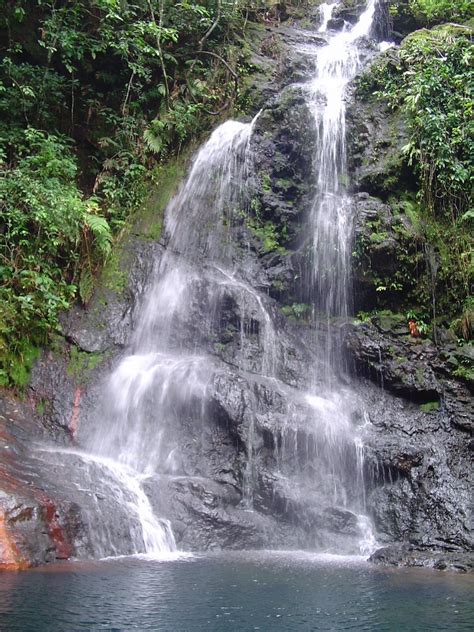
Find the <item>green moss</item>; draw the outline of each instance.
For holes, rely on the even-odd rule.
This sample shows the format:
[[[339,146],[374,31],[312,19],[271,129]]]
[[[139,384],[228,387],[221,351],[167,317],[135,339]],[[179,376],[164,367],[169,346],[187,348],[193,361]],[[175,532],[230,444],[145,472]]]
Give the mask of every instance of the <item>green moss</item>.
[[[107,262],[102,271],[101,278],[101,282],[105,288],[114,292],[122,293],[126,287],[127,279],[126,273],[121,268],[121,261],[120,252],[117,248],[110,256],[107,261]]]
[[[440,408],[440,404],[437,400],[432,402],[428,402],[420,405],[420,408],[423,412],[428,413],[438,411]]]
[[[408,362],[408,358],[405,356],[397,356],[395,359],[397,365],[402,365]]]
[[[28,385],[32,368],[40,353],[40,349],[35,346],[28,341],[24,340],[20,351],[16,353],[8,353],[4,355],[2,364],[4,368],[0,369],[0,386],[6,387],[11,386],[17,388],[21,391]]]
[[[190,150],[185,153],[171,159],[157,169],[153,175],[153,182],[148,197],[144,203],[132,217],[132,226],[131,231],[138,236],[155,241],[161,238],[164,222],[164,212],[169,202],[177,191],[179,184],[185,176],[188,157]]]
[[[410,197],[403,197],[401,200],[394,197],[389,198],[389,203],[395,216],[406,217],[413,228],[415,234],[420,234],[423,224],[420,206],[416,200]]]
[[[402,324],[405,325],[405,318],[402,314],[398,314],[393,312],[389,310],[381,310],[376,313],[377,318],[382,329],[389,330],[393,329]]]
[[[46,403],[43,399],[38,402],[36,406],[36,410],[39,415],[44,415],[44,414],[46,410]]]
[[[67,374],[79,383],[87,381],[89,373],[95,369],[105,358],[105,353],[89,353],[81,351],[73,345],[70,350],[70,357],[67,369]]]
[[[280,178],[276,180],[275,184],[276,188],[280,189],[285,192],[289,190],[290,188],[294,186],[294,182],[292,180],[283,178]]]
[[[425,378],[424,370],[421,368],[417,368],[415,373],[418,383],[421,384],[424,382]]]
[[[178,157],[174,157],[156,169],[152,176],[152,180],[145,201],[126,222],[122,230],[120,237],[102,270],[98,284],[98,291],[95,303],[107,304],[107,300],[102,294],[104,290],[121,295],[125,290],[128,283],[128,274],[131,254],[124,247],[130,234],[140,239],[156,241],[160,239],[163,231],[165,210],[170,200],[177,191],[179,184],[185,175],[188,157],[192,150],[191,148]]]

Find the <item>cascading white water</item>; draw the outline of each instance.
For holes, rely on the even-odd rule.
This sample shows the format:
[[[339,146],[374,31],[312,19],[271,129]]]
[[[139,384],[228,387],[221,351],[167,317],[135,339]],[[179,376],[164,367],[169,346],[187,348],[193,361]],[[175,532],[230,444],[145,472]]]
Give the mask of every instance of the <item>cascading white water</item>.
[[[316,51],[316,74],[309,91],[309,104],[314,116],[317,133],[317,152],[315,162],[317,173],[317,186],[310,217],[313,236],[313,277],[314,307],[316,320],[326,319],[327,329],[323,382],[330,388],[330,393],[337,392],[332,370],[340,364],[341,352],[330,333],[330,322],[333,317],[346,319],[350,309],[351,283],[351,260],[353,223],[351,198],[347,191],[346,124],[346,92],[348,84],[354,79],[362,64],[358,40],[370,35],[378,0],[368,0],[366,8],[355,25],[351,27],[346,26],[340,33],[328,33],[327,44]],[[365,504],[365,487],[363,473],[363,448],[360,437],[356,434],[352,440],[356,454],[359,497],[348,504],[355,509],[363,509]],[[361,552],[365,554],[375,542],[368,517],[361,515],[358,520],[362,535]],[[320,9],[322,22],[319,32],[326,33],[334,12],[340,3],[322,3]],[[343,407],[339,407],[333,414],[331,423],[337,426],[344,425],[342,431],[347,441],[354,432],[348,424]]]
[[[331,3],[322,3],[320,6],[320,12],[322,21],[320,26],[317,32],[324,33],[327,31],[328,25],[332,17],[334,9],[338,6],[338,2]]]
[[[276,507],[279,497],[304,515],[309,532],[318,531],[325,511],[329,521],[356,518],[364,554],[373,545],[370,522],[364,514],[363,445],[351,418],[355,397],[350,388],[341,386],[334,377],[339,349],[330,345],[329,326],[325,334],[329,351],[316,351],[321,373],[313,383],[304,376],[300,391],[280,370],[282,353],[275,309],[266,295],[257,289],[238,258],[232,227],[246,215],[250,199],[249,184],[253,170],[251,140],[258,116],[249,124],[228,121],[219,127],[197,154],[188,178],[166,211],[166,251],[155,264],[152,282],[136,311],[136,324],[129,349],[110,376],[97,417],[78,438],[87,452],[76,451],[73,456],[81,461],[85,480],[102,479],[97,491],[79,489],[93,498],[89,529],[96,530],[96,550],[101,554],[119,554],[124,551],[116,542],[126,534],[129,541],[127,552],[161,555],[177,548],[169,522],[160,513],[160,499],[152,504],[147,494],[152,485],[159,489],[165,481],[189,478],[212,480],[211,465],[195,467],[191,454],[200,450],[200,442],[213,412],[207,406],[219,387],[219,376],[225,373],[227,360],[234,368],[243,409],[239,439],[245,446],[246,463],[240,463],[241,511],[259,509],[260,466],[267,449],[276,470],[272,471],[273,501]],[[321,33],[327,38],[327,45],[315,49],[316,75],[308,86],[308,104],[314,116],[317,133],[316,190],[309,226],[313,236],[313,265],[311,278],[315,316],[323,320],[348,316],[350,291],[351,201],[346,189],[345,90],[361,65],[357,40],[370,32],[377,0],[370,0],[358,23],[340,33],[327,32],[336,4],[323,4]],[[227,304],[234,320],[228,327],[237,331],[230,360],[211,351],[216,344],[216,322],[223,320]],[[113,517],[108,516],[104,496],[110,496],[122,508],[120,533],[116,532]],[[273,405],[271,421],[258,407],[261,399]],[[314,538],[309,545],[327,546],[327,540]],[[101,511],[104,504],[100,526],[93,511]],[[264,450],[263,434],[269,437]]]
[[[352,236],[352,209],[350,197],[347,193],[345,94],[349,82],[354,78],[361,66],[360,52],[357,43],[358,38],[369,35],[372,26],[377,0],[369,0],[366,9],[353,27],[338,33],[329,34],[328,43],[316,52],[316,75],[310,89],[310,104],[315,120],[317,132],[317,153],[315,161],[317,172],[317,191],[311,213],[312,232],[314,236],[313,251],[313,277],[316,312],[328,318],[335,316],[347,318],[350,299],[350,263]],[[332,15],[339,3],[325,3],[320,7],[323,21],[320,31],[325,33]]]
[[[77,460],[83,472],[80,490],[93,497],[95,506],[92,513],[98,512],[101,517],[101,524],[90,524],[91,538],[99,555],[120,555],[123,551],[111,532],[118,527],[113,523],[118,519],[116,515],[108,517],[104,515],[106,511],[99,511],[103,493],[109,495],[124,509],[128,524],[126,528],[130,533],[130,544],[127,551],[132,554],[146,553],[152,556],[163,558],[164,554],[176,552],[176,545],[169,521],[155,516],[150,502],[141,485],[142,479],[134,469],[116,459],[107,458],[72,449],[55,449],[40,447],[38,451],[39,456],[46,454],[51,459],[53,455]],[[100,485],[96,484],[100,479]]]
[[[189,341],[183,339],[191,323],[187,322],[193,305],[204,292],[206,303],[206,318],[211,316],[212,305],[224,293],[232,294],[234,289],[248,298],[247,310],[260,312],[264,319],[265,339],[268,343],[273,335],[272,323],[259,296],[244,282],[234,277],[228,260],[229,244],[226,227],[233,222],[233,214],[245,205],[243,185],[247,180],[249,168],[249,141],[257,116],[251,124],[229,121],[218,128],[198,153],[186,182],[168,207],[166,219],[167,248],[154,273],[155,281],[140,307],[138,323],[134,331],[131,354],[123,359],[110,377],[104,399],[104,417],[83,441],[90,451],[83,459],[106,468],[129,492],[127,502],[142,524],[142,532],[134,543],[135,552],[161,554],[177,548],[168,522],[155,516],[140,483],[148,477],[157,475],[178,476],[187,471],[181,453],[183,438],[174,430],[183,416],[189,416],[197,425],[204,419],[207,387],[215,372],[214,360],[207,353],[199,350],[211,326],[208,322],[194,323],[199,332],[194,339],[195,354],[189,351]],[[262,363],[263,371],[270,370],[272,344],[267,344]],[[242,304],[240,308],[243,323],[246,306]]]

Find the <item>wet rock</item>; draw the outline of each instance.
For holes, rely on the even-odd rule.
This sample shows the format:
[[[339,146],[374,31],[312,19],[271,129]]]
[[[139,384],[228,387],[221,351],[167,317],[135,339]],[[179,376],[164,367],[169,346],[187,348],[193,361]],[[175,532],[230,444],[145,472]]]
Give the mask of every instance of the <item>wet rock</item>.
[[[346,22],[353,24],[357,23],[360,16],[363,12],[365,10],[366,6],[364,2],[341,2],[336,8],[333,15],[337,18],[343,19]]]
[[[410,219],[398,208],[393,207],[366,193],[359,193],[354,196],[354,216],[353,275],[355,303],[355,311],[370,311],[381,304],[385,308],[400,310],[400,303],[403,298],[408,301],[419,292],[418,279],[424,275],[426,270],[423,251],[420,245],[420,239]]]
[[[357,98],[350,101],[347,112],[348,138],[348,161],[351,174],[352,185],[355,191],[366,192],[376,196],[382,196],[385,201],[391,193],[403,190],[416,190],[416,183],[413,175],[406,165],[402,149],[408,142],[408,134],[406,118],[398,111],[392,112],[383,104],[369,96],[363,97],[359,90],[356,94]],[[385,55],[391,55],[389,50]]]
[[[378,549],[368,560],[375,565],[394,566],[419,567],[430,568],[437,570],[449,570],[464,573],[474,571],[474,554],[462,554],[438,551],[434,551],[419,549],[409,545],[394,545]]]
[[[390,11],[390,0],[382,0],[376,3],[374,20],[372,28],[372,36],[379,41],[383,41],[392,40],[393,28],[393,20]]]
[[[65,337],[83,351],[90,353],[102,353],[110,349],[124,346],[128,343],[133,325],[134,313],[146,287],[154,266],[158,265],[163,248],[158,244],[132,237],[127,242],[120,254],[120,260],[108,273],[94,293],[91,301],[86,308],[77,305],[63,315],[61,321]]]
[[[409,398],[419,403],[439,402],[442,395],[443,389],[432,365],[438,359],[438,353],[434,345],[428,341],[418,341],[410,338],[408,328],[402,333],[403,329],[402,320],[395,324],[392,320],[390,330],[384,331],[384,321],[357,325],[348,325],[346,329],[345,346],[358,369],[391,391]],[[398,325],[402,334],[398,335]],[[434,410],[440,407],[434,406]]]
[[[45,432],[38,420],[32,416],[28,406],[24,404],[14,408],[10,407],[12,403],[5,399],[2,407],[5,414],[0,416],[0,427],[1,447],[3,454],[0,466],[0,567],[19,570],[60,559],[68,559],[80,552],[83,529],[79,508],[65,496],[51,494],[45,491],[45,481],[36,468],[31,441],[44,439]],[[29,415],[29,419],[22,416]]]

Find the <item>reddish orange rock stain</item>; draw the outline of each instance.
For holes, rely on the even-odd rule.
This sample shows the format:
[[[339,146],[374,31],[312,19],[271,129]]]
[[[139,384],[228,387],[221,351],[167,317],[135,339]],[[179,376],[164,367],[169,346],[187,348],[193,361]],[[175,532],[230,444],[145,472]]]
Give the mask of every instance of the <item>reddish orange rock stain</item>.
[[[0,510],[0,571],[2,570],[13,571],[24,570],[30,566],[30,565],[22,556],[17,545],[14,540],[7,527],[4,510]]]
[[[73,410],[70,423],[69,425],[69,429],[73,437],[74,437],[77,431],[79,419],[80,405],[81,396],[82,392],[80,387],[76,387],[75,396],[74,401]]]
[[[55,547],[57,559],[69,559],[72,555],[72,547],[64,533],[63,529],[60,524],[56,506],[52,500],[44,494],[41,494],[40,499],[44,509],[45,510],[44,517],[47,527],[49,536]]]

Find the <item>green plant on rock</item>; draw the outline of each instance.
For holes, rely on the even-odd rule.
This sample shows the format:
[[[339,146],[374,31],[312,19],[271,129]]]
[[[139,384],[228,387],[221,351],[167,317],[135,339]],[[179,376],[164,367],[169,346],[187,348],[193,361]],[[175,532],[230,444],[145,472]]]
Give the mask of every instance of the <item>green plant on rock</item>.
[[[280,243],[281,235],[278,234],[276,226],[270,221],[263,222],[258,220],[257,218],[248,218],[246,223],[251,232],[262,242],[262,250],[264,253],[277,252],[280,254],[285,254],[286,250]]]
[[[70,357],[67,369],[67,374],[75,380],[76,382],[81,383],[87,379],[89,372],[93,371],[104,359],[104,354],[98,353],[89,353],[81,351],[73,345],[70,350]]]
[[[78,188],[75,179],[77,169],[74,157],[66,140],[60,136],[47,134],[33,128],[28,128],[23,132],[17,132],[16,144],[18,153],[8,165],[4,163],[0,171],[0,223],[3,229],[0,235],[0,367],[4,381],[22,386],[24,381],[15,369],[13,358],[18,357],[26,368],[30,366],[31,350],[45,343],[50,333],[58,328],[58,311],[67,308],[75,295],[81,268],[93,269],[98,257],[105,257],[110,250],[111,234],[106,218],[97,215],[99,209],[95,200],[85,198]],[[1,140],[4,155],[8,154],[9,142],[4,136]]]
[[[294,303],[291,305],[287,305],[282,308],[282,313],[287,317],[299,320],[303,320],[309,318],[311,314],[312,310],[311,305],[302,303]]]
[[[376,63],[360,84],[361,95],[375,90],[375,95],[395,110],[401,109],[408,119],[410,136],[409,141],[403,149],[406,161],[419,178],[418,210],[411,204],[405,209],[424,244],[428,290],[424,306],[432,305],[434,319],[446,324],[459,312],[470,294],[473,275],[472,196],[474,181],[474,138],[472,121],[474,111],[472,69],[474,54],[471,32],[466,26],[446,25],[429,30],[418,31],[407,37],[398,51],[390,51]],[[419,2],[425,6],[434,10],[435,2]]]
[[[428,402],[420,405],[420,409],[424,412],[426,413],[435,412],[439,410],[440,408],[440,404],[437,400],[432,402]]]
[[[424,20],[429,24],[435,24],[450,21],[460,21],[467,20],[474,17],[474,8],[471,0],[409,0],[409,7],[413,14],[422,20]]]

